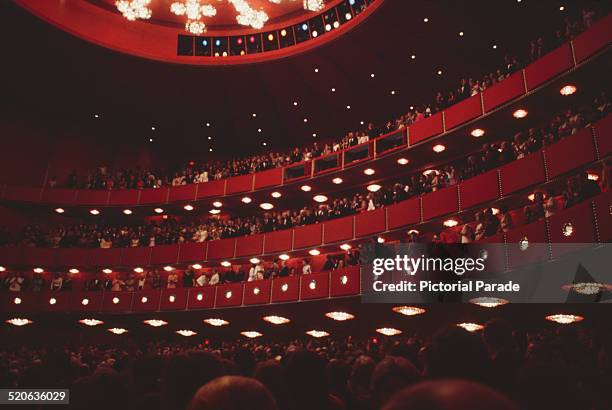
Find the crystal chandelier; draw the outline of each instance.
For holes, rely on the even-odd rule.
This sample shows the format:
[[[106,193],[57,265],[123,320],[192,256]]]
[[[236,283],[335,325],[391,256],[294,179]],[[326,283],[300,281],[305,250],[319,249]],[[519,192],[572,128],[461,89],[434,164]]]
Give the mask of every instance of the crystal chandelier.
[[[179,16],[185,15],[187,19],[185,26],[186,31],[195,34],[202,34],[206,29],[205,23],[201,21],[202,17],[212,17],[216,15],[217,11],[215,7],[211,5],[202,5],[199,0],[186,0],[183,2],[175,2],[171,4],[171,12]]]
[[[305,10],[311,11],[315,12],[320,11],[324,8],[324,0],[304,0],[303,2],[303,6]]]
[[[228,0],[234,7],[239,14],[236,17],[237,22],[242,25],[251,27],[255,29],[261,29],[265,23],[269,18],[267,14],[262,10],[255,10],[244,0]]]
[[[152,0],[119,0],[115,3],[118,10],[127,20],[134,21],[137,19],[148,19],[151,17],[152,13],[148,6]]]

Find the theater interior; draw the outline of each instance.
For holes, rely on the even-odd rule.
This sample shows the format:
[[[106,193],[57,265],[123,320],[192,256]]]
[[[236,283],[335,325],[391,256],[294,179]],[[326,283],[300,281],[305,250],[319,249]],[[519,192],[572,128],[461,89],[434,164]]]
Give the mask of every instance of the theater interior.
[[[13,0],[0,3],[0,298],[0,392],[22,391],[21,408],[47,408],[53,400],[36,401],[28,391],[66,388],[71,399],[62,403],[73,409],[254,410],[549,409],[610,409],[612,381],[612,276],[608,243],[612,235],[612,107],[610,81],[612,26],[609,3],[600,1],[524,0],[470,1],[386,0]],[[483,256],[487,266],[479,280],[517,280],[523,288],[516,293],[429,292],[372,295],[372,258],[412,249],[419,257],[458,248]],[[14,403],[0,393],[0,407]]]

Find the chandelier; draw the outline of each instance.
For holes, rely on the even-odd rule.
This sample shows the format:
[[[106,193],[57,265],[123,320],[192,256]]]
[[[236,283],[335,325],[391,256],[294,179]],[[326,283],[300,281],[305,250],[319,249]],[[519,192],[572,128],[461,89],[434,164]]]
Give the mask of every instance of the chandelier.
[[[130,21],[134,21],[137,19],[148,19],[152,16],[152,11],[148,7],[151,1],[152,0],[119,0],[115,3],[118,10],[126,19]]]
[[[216,7],[211,4],[202,4],[202,0],[184,0],[173,2],[170,7],[170,10],[173,14],[186,17],[185,30],[193,34],[199,35],[206,31],[206,25],[203,20],[204,17],[214,17],[217,13]],[[237,13],[236,20],[238,24],[260,30],[269,19],[268,14],[262,9],[256,10],[250,5],[248,0],[226,0],[233,6]],[[148,7],[152,0],[117,0],[115,4],[118,10],[128,20],[133,21],[140,19],[149,19],[152,15],[152,10]],[[325,0],[303,0],[303,8],[308,11],[315,12],[323,10],[325,6]],[[271,3],[276,4],[280,4],[283,0],[267,0]]]

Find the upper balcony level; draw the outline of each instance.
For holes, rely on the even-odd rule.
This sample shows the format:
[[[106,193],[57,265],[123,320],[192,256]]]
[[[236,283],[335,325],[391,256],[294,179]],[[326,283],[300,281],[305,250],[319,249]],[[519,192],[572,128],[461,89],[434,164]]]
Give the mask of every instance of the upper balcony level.
[[[407,159],[412,164],[418,164],[420,158],[431,156],[433,146],[439,144],[465,149],[476,142],[467,142],[466,137],[472,129],[502,130],[511,119],[511,114],[520,108],[533,112],[529,107],[548,106],[553,92],[558,95],[559,86],[565,82],[579,77],[584,82],[594,81],[589,75],[599,63],[585,64],[594,57],[601,55],[604,65],[612,34],[612,16],[608,16],[587,31],[496,85],[449,108],[407,128],[375,139],[363,145],[354,147],[306,162],[246,175],[204,183],[154,189],[130,190],[80,190],[37,188],[9,185],[0,185],[0,201],[51,205],[67,207],[133,207],[152,208],[160,205],[211,202],[218,198],[239,203],[241,198],[247,194],[262,202],[267,202],[274,191],[299,192],[299,188],[306,185],[315,193],[333,190],[336,185],[333,180],[338,178],[353,184],[364,184],[363,171],[368,168],[377,168],[376,178],[384,178],[397,173],[398,160]]]

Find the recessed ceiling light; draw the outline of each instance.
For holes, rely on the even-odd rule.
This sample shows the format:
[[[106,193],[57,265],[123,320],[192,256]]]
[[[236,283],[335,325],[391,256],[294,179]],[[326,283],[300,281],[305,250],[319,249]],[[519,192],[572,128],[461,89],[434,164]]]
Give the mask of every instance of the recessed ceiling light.
[[[293,104],[294,106],[298,106],[298,102],[296,101],[294,101]]]
[[[164,271],[169,272],[173,271],[174,269],[174,267],[167,265],[169,266],[165,266],[163,269]]]
[[[102,270],[103,273],[108,274],[112,273],[113,272],[112,269],[108,268],[106,268]]]
[[[434,152],[439,153],[440,153],[446,150],[446,148],[445,146],[441,144],[437,144],[432,148]]]
[[[153,327],[159,327],[164,326],[168,324],[166,321],[157,319],[149,319],[151,320],[146,320],[142,322]]]
[[[144,272],[144,269],[140,267],[137,267],[133,269],[135,271],[133,272],[140,273]]]
[[[470,303],[483,307],[489,308],[493,308],[504,305],[509,303],[509,301],[505,299],[493,297],[480,297],[474,298],[469,300]]]
[[[255,331],[244,331],[240,334],[248,338],[257,338],[263,336],[262,333]]]
[[[368,168],[364,170],[363,173],[368,176],[371,176],[375,174],[375,170],[372,169],[372,168]]]
[[[4,266],[0,266],[0,272],[2,272],[6,271],[6,268]]]
[[[270,210],[274,208],[274,205],[270,203],[262,203],[261,202],[260,207],[265,210]]]
[[[345,251],[347,251],[351,249],[351,245],[349,244],[344,244],[340,245],[340,248]]]
[[[333,178],[332,182],[335,184],[341,184],[343,183],[343,179],[339,177],[335,177],[337,178]]]
[[[257,131],[259,132],[257,133],[259,133],[263,132],[262,131],[261,127],[260,129],[259,127]]]
[[[80,323],[87,326],[95,326],[103,324],[104,322],[100,320],[94,319],[82,319],[78,321]]]
[[[197,333],[191,330],[187,329],[183,329],[176,331],[176,333],[182,336],[186,337],[190,337],[196,335]]]
[[[227,261],[222,261],[220,264],[221,266],[226,267],[231,267],[231,262]]]
[[[80,273],[79,272],[79,270],[75,268],[71,268],[69,271],[69,273],[74,274]]]
[[[274,198],[278,198],[282,197],[282,194],[280,192],[274,191],[276,192],[272,192],[271,195]]]
[[[313,249],[308,252],[308,253],[313,256],[316,256],[320,255],[320,251],[317,249]]]
[[[100,117],[99,114],[94,114],[94,118],[96,118],[96,119]]]
[[[62,214],[66,211],[62,208],[57,208],[56,207],[55,212],[59,214]]]
[[[119,335],[129,332],[124,328],[111,328],[107,330],[114,334]]]
[[[310,336],[315,338],[319,338],[326,337],[330,335],[328,332],[320,330],[311,330],[306,332],[306,334]]]
[[[409,162],[409,160],[405,158],[402,157],[397,160],[397,163],[400,165],[407,165]]]
[[[412,60],[416,59],[416,55],[412,54],[414,55],[411,55],[411,59],[414,59]]]
[[[154,211],[155,213],[160,214],[164,212],[165,211],[161,208],[155,208]]]
[[[207,318],[209,319],[204,319],[203,322],[207,324],[215,327],[219,327],[224,326],[229,324],[229,322],[225,320],[218,318]]]
[[[223,205],[222,202],[218,201],[214,201],[212,205],[217,208],[223,207],[221,206]]]
[[[577,90],[576,86],[572,85],[566,85],[560,89],[560,94],[563,96],[568,96],[574,94]]]
[[[88,212],[90,212],[90,214],[95,215],[99,215],[100,213],[100,211],[96,209],[92,209]]]
[[[497,49],[497,45],[493,45],[492,47],[493,49]]]
[[[188,211],[193,211],[194,209],[194,207],[192,205],[188,204],[183,207],[183,208]]]
[[[241,199],[241,200],[243,203],[248,204],[252,202],[252,199],[250,197],[246,196]]]
[[[314,70],[315,73],[318,73],[319,71],[318,67],[317,69],[316,67]]]
[[[308,185],[302,185],[300,189],[305,192],[307,192],[311,191],[312,188]]]
[[[149,140],[149,142],[153,142],[153,138],[149,138],[148,142]]]
[[[394,91],[393,89],[391,92],[391,95],[395,95],[396,93],[395,89]]]
[[[565,9],[565,7],[564,6],[560,6],[559,9],[560,11],[564,11]]]
[[[383,328],[379,328],[375,331],[386,336],[393,336],[398,335],[402,333],[402,331],[394,328],[389,328],[385,327]]]
[[[306,119],[305,117],[303,120],[304,123],[307,123],[308,121],[307,117]]]
[[[393,310],[393,311],[400,314],[407,316],[413,316],[423,314],[427,311],[425,309],[413,306],[398,306],[391,309]]]
[[[472,130],[470,134],[474,137],[478,138],[483,136],[485,133],[485,131],[483,129],[477,128],[473,130]]]
[[[206,125],[206,127],[210,127],[210,123],[207,122]]]
[[[313,137],[317,137],[317,133],[313,133],[312,135]]]
[[[258,258],[254,257],[250,259],[249,258],[249,262],[252,264],[258,264],[262,261]]]
[[[352,108],[350,107],[352,106],[348,105],[345,107],[350,110]]]
[[[517,119],[521,119],[525,118],[528,114],[528,111],[524,109],[518,109],[513,112],[513,117]]]
[[[290,259],[290,256],[286,254],[281,254],[280,256],[279,254],[279,259],[286,261],[286,260]]]
[[[360,125],[364,125],[364,121],[360,121]]]
[[[131,215],[133,213],[132,210],[128,209],[124,209],[123,212],[126,215]]]
[[[331,92],[335,92],[337,90],[335,88],[331,88]]]
[[[465,323],[458,323],[457,326],[462,328],[469,332],[475,332],[484,329],[484,326],[480,324],[474,323],[467,323],[463,322]]]
[[[153,125],[151,128],[152,131],[155,131],[156,129]]]
[[[208,136],[208,138],[207,136],[208,140],[212,140],[212,136]]]
[[[371,192],[376,192],[380,190],[381,188],[381,186],[377,184],[371,184],[367,186],[367,190]]]
[[[370,76],[371,78],[375,78],[375,74],[373,73],[371,73]]]
[[[381,244],[386,242],[385,238],[384,238],[380,236],[378,237],[377,238],[377,242]]]
[[[442,75],[443,71],[442,73],[442,70],[438,70],[437,73],[438,75]]]
[[[252,117],[255,118],[257,117],[257,114],[256,113],[252,113]]]
[[[427,17],[422,20],[426,23],[430,21],[429,20]]]
[[[209,213],[213,215],[217,215],[221,213],[222,212],[218,209],[213,209],[209,210]]]
[[[318,194],[320,195],[315,195],[313,198],[314,201],[320,203],[326,202],[328,199],[328,197],[324,195]]]
[[[285,317],[273,315],[269,315],[271,316],[264,316],[262,319],[265,321],[275,325],[281,325],[286,324],[290,322],[290,319],[289,319]]]
[[[202,269],[202,265],[200,264],[196,264],[198,263],[191,265],[192,268],[197,270]]]
[[[546,320],[552,321],[561,324],[569,324],[581,321],[585,318],[583,317],[578,315],[570,314],[556,314],[554,315],[550,315],[545,317]]]
[[[462,36],[460,37],[464,36],[464,32],[462,31],[460,31],[459,34],[459,36]]]
[[[355,318],[355,316],[349,313],[340,311],[332,311],[334,312],[329,312],[325,314],[325,316],[333,320],[338,321],[344,321],[351,320]]]
[[[39,267],[36,268],[34,268],[33,271],[35,273],[43,273],[44,271],[45,270]]]

